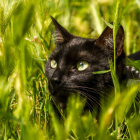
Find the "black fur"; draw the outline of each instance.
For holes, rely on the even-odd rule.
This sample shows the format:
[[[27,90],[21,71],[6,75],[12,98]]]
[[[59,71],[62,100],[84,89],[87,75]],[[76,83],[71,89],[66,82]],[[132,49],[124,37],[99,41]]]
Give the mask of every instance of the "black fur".
[[[137,52],[128,56],[128,58],[132,59],[133,60],[140,60],[140,51]]]
[[[106,28],[98,39],[92,39],[82,38],[71,34],[64,28],[53,18],[51,17],[54,24],[56,32],[55,36],[56,44],[56,48],[50,56],[48,61],[45,67],[45,73],[47,77],[48,81],[48,86],[52,96],[55,101],[62,109],[66,109],[67,100],[70,94],[73,93],[79,94],[87,98],[86,107],[91,110],[95,107],[100,106],[100,96],[107,96],[102,94],[105,89],[113,87],[112,78],[110,72],[103,74],[93,74],[93,72],[106,70],[110,69],[108,60],[112,58],[112,62],[114,58],[113,35],[113,30],[107,26]],[[121,25],[117,33],[116,42],[116,49],[117,75],[120,81],[126,78],[125,75],[125,67],[124,63],[125,55],[123,48],[124,36],[124,31]],[[86,69],[82,71],[78,71],[76,65],[80,61],[86,61],[90,64]],[[55,60],[57,63],[57,68],[51,68],[51,60]]]

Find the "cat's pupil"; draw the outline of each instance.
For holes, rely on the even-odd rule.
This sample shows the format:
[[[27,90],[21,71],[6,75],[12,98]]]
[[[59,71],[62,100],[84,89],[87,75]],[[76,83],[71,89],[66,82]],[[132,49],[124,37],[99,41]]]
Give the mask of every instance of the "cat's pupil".
[[[80,66],[83,67],[84,66],[83,62],[80,62]]]

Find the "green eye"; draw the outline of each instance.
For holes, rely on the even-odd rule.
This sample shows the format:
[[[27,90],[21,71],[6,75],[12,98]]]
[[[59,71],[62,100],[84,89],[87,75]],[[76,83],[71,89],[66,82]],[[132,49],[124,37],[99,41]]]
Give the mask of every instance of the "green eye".
[[[88,62],[84,61],[79,61],[77,64],[77,69],[80,71],[84,70],[89,66]]]
[[[52,68],[56,68],[57,66],[57,62],[55,60],[51,60],[51,66]]]

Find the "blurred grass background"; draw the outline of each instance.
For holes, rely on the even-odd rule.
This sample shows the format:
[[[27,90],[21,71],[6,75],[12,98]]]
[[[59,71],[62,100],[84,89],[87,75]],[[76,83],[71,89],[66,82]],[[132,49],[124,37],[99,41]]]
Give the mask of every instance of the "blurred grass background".
[[[82,113],[83,104],[77,96],[71,99],[68,105],[68,116],[63,120],[64,124],[60,123],[51,107],[49,92],[47,88],[47,80],[44,74],[44,67],[49,55],[55,47],[52,41],[53,24],[51,23],[50,15],[57,19],[59,23],[63,26],[70,32],[76,35],[83,37],[98,38],[99,36],[106,26],[103,20],[108,22],[112,22],[115,8],[114,3],[116,1],[102,0],[56,0],[1,0],[0,3],[0,139],[9,140],[44,140],[49,139],[54,140],[77,139],[81,140],[90,139],[100,140],[119,139],[128,140],[132,139],[136,140],[140,139],[139,129],[140,123],[140,117],[139,113],[136,113],[137,107],[139,111],[139,102],[135,102],[135,97],[140,83],[136,83],[125,89],[114,99],[109,104],[104,110],[101,115],[99,125],[94,118],[95,114],[88,113],[80,117]],[[120,5],[121,5],[122,20],[121,23],[125,31],[125,41],[124,45],[127,56],[128,55],[137,51],[140,50],[140,0],[123,0]],[[118,127],[114,128],[110,121],[115,117],[114,112],[117,112]],[[121,130],[123,121],[126,124],[127,128],[124,135]],[[130,106],[134,111],[129,113]]]

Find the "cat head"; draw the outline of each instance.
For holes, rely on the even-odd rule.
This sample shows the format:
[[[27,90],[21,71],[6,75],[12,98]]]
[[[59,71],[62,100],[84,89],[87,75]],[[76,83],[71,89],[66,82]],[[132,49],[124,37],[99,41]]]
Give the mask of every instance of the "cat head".
[[[48,86],[52,96],[55,101],[59,104],[61,108],[66,108],[67,99],[71,93],[81,94],[87,98],[87,106],[91,109],[94,105],[96,106],[101,103],[99,102],[102,89],[113,86],[111,75],[110,73],[100,74],[93,74],[93,72],[106,70],[110,69],[108,60],[110,59],[114,60],[114,52],[113,35],[113,31],[110,27],[106,27],[105,29],[98,39],[81,38],[70,33],[63,27],[51,16],[53,22],[55,26],[55,38],[56,48],[50,56],[46,64],[45,69],[45,73],[47,77],[48,81]],[[116,54],[117,68],[117,72],[119,79],[121,78],[122,68],[123,63],[122,62],[125,56],[123,51],[124,33],[122,26],[119,27],[116,39]]]

